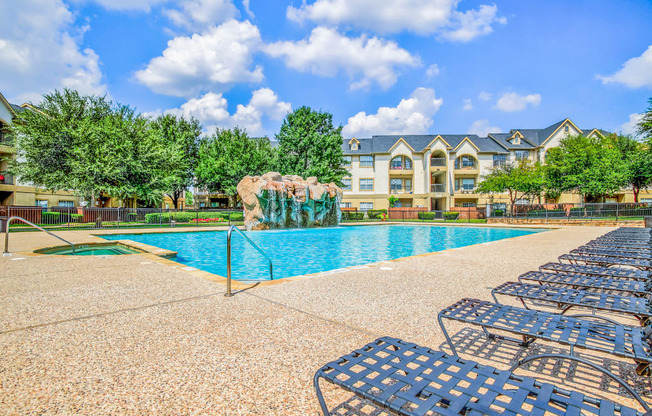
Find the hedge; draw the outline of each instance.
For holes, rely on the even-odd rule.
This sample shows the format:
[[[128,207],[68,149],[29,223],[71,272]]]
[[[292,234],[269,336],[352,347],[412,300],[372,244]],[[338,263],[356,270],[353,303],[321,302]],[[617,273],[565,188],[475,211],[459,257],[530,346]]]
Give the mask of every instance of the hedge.
[[[242,212],[232,211],[225,211],[221,212],[179,212],[157,213],[145,214],[145,222],[149,224],[169,223],[172,218],[176,223],[190,222],[198,218],[203,219],[221,218],[227,220],[228,220],[230,216],[232,221],[240,221],[244,219]]]
[[[367,216],[368,214],[369,219],[380,219],[380,215],[383,214],[387,214],[387,210],[385,209],[380,209],[376,210],[371,210],[367,211]]]
[[[364,212],[342,212],[342,218],[346,220],[362,220],[364,217]]]
[[[60,222],[61,220],[61,214],[58,212],[43,212],[42,215],[42,222],[46,224],[55,224]]]
[[[431,220],[435,219],[435,217],[436,213],[432,212],[419,212],[418,214],[418,218],[424,220]]]
[[[504,216],[504,211],[500,209],[495,209],[493,212],[494,216],[496,217],[500,217]]]
[[[83,214],[70,214],[70,222],[79,223],[81,223],[83,218]]]
[[[459,216],[459,212],[444,212],[443,215],[444,219],[447,220],[456,220]]]

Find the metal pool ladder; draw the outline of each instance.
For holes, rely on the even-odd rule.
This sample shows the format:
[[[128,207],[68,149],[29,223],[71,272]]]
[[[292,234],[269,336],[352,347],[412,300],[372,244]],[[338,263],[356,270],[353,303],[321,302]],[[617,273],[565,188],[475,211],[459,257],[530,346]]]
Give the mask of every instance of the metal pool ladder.
[[[12,216],[7,219],[6,227],[5,240],[4,250],[3,255],[8,255],[9,253],[8,249],[9,239],[10,223],[14,220],[18,220],[27,224],[34,228],[44,232],[62,241],[71,246],[73,254],[75,253],[75,245],[72,243],[52,233],[37,225],[36,225],[29,221],[21,217],[17,216]]]
[[[271,258],[257,245],[239,229],[235,225],[231,225],[228,230],[227,235],[227,291],[225,295],[227,297],[233,296],[231,289],[232,278],[231,269],[231,239],[233,230],[237,231],[241,235],[261,254],[266,258],[269,263],[269,268],[270,280],[273,280],[273,267]]]

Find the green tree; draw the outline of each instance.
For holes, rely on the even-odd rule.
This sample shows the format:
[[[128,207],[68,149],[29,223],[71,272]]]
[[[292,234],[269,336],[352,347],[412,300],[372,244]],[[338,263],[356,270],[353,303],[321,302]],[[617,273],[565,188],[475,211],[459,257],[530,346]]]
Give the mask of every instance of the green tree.
[[[624,164],[627,184],[632,188],[634,196],[634,201],[638,203],[639,193],[641,189],[646,189],[652,182],[652,151],[650,151],[649,144],[642,143],[627,136],[615,136],[609,137],[620,152]]]
[[[616,144],[610,138],[596,137],[589,138],[582,135],[578,136],[569,136],[561,140],[559,147],[549,149],[546,155],[546,184],[549,189],[559,192],[576,192],[582,195],[586,202],[593,202],[604,196],[614,194],[627,184],[627,173],[626,164]]]
[[[169,196],[173,203],[176,210],[178,207],[178,201],[183,196],[186,189],[194,185],[194,170],[197,163],[197,156],[200,137],[202,133],[202,126],[194,117],[188,122],[184,118],[167,114],[158,117],[151,121],[151,127],[159,142],[159,146],[164,149],[166,156],[161,167],[163,187],[165,194]]]
[[[230,205],[234,207],[237,197],[237,185],[244,176],[251,175],[261,175],[274,168],[275,152],[267,138],[249,138],[245,130],[237,127],[233,129],[217,129],[211,136],[201,140],[198,153],[198,161],[195,172],[198,185],[211,191],[224,194],[229,197]]]
[[[332,115],[326,112],[315,111],[306,105],[287,115],[276,137],[279,143],[278,150],[278,170],[284,174],[295,174],[304,177],[316,176],[320,182],[334,182],[341,186],[341,179],[349,173],[343,166],[342,135],[341,136],[342,126],[335,128],[332,121]]]
[[[10,168],[20,179],[49,190],[69,190],[80,196],[92,200],[109,196],[122,199],[137,198],[153,204],[161,200],[162,184],[160,177],[161,162],[165,156],[150,128],[147,121],[128,106],[115,105],[104,97],[80,95],[77,91],[66,89],[45,96],[37,106],[38,110],[21,112],[12,126],[17,154]]]
[[[194,200],[193,193],[187,190],[185,192],[185,198],[186,206],[193,206],[194,204]]]
[[[476,188],[476,192],[484,194],[503,193],[507,192],[509,194],[511,211],[513,212],[515,202],[519,199],[528,196],[534,197],[539,195],[543,192],[545,182],[541,166],[538,162],[534,164],[527,160],[523,160],[518,163],[507,163],[494,167],[489,174],[483,176],[481,181]]]
[[[637,134],[648,141],[652,140],[652,98],[650,98],[648,107],[645,113],[643,113],[641,120],[637,124]]]

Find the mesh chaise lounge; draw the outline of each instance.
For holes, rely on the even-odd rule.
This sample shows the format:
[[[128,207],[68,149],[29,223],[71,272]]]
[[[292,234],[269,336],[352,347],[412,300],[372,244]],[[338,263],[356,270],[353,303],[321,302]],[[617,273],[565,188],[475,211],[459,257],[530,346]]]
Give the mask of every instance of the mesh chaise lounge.
[[[634,249],[614,248],[600,248],[593,246],[583,246],[572,250],[571,249],[570,254],[586,255],[609,256],[628,259],[652,260],[652,252],[646,252]]]
[[[652,244],[643,242],[614,242],[598,240],[592,240],[585,244],[588,247],[595,247],[593,246],[602,247],[612,247],[625,249],[629,250],[633,250],[652,251]]]
[[[579,274],[591,276],[597,276],[627,278],[634,280],[648,281],[648,280],[652,279],[652,273],[645,271],[620,268],[609,268],[601,266],[550,262],[538,267],[542,271],[547,271],[559,273],[566,273]]]
[[[652,352],[652,327],[640,327],[623,325],[608,319],[598,318],[600,321],[585,319],[546,312],[505,305],[474,299],[463,299],[438,313],[438,320],[451,349],[456,356],[456,350],[441,319],[444,318],[481,326],[485,334],[492,339],[503,339],[526,346],[539,339],[570,346],[572,355],[575,347],[595,351],[608,353],[618,357],[634,360],[637,365],[636,373],[640,375],[651,376]],[[504,331],[520,336],[520,339],[492,334],[487,329]]]
[[[631,316],[637,318],[642,327],[651,323],[652,311],[652,306],[649,299],[641,297],[617,295],[608,293],[599,293],[562,287],[557,287],[517,282],[507,282],[495,288],[491,292],[495,302],[499,303],[496,297],[497,294],[511,296],[519,298],[525,307],[528,308],[524,300],[541,303],[562,309],[562,315],[573,307],[588,308],[594,311],[604,311]]]
[[[580,392],[564,390],[550,383],[542,383],[531,377],[518,376],[512,372],[518,364],[509,371],[502,371],[438,351],[390,337],[382,337],[318,369],[314,377],[314,386],[319,403],[324,415],[330,414],[319,385],[321,379],[334,384],[395,414],[420,416],[427,415],[465,415],[469,416],[490,415],[540,415],[547,414],[642,415],[635,410],[603,399],[592,398]],[[639,401],[649,416],[652,411],[630,387],[628,391]],[[549,358],[538,356],[530,359]]]
[[[559,261],[566,261],[572,264],[591,264],[603,266],[621,266],[634,267],[641,270],[650,271],[652,270],[652,261],[648,259],[631,259],[607,255],[589,255],[565,254],[558,257]]]
[[[603,292],[607,291],[612,292],[622,292],[634,296],[643,297],[652,295],[652,281],[643,281],[626,278],[595,276],[577,274],[557,273],[537,271],[530,271],[518,277],[519,282],[539,282],[537,283],[553,286],[568,286],[574,289],[590,290]]]

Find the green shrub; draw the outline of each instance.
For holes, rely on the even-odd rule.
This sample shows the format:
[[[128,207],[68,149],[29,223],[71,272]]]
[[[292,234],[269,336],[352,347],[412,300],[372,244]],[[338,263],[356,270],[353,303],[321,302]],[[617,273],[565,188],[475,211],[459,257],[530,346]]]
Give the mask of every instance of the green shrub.
[[[424,220],[432,220],[434,219],[436,214],[433,212],[419,212],[418,214],[418,218]]]
[[[170,221],[170,217],[169,213],[151,213],[145,215],[145,222],[148,224],[169,223]]]
[[[368,214],[369,219],[380,219],[380,215],[383,214],[387,214],[387,210],[385,209],[380,209],[376,210],[371,210],[367,211],[367,216]]]
[[[83,214],[70,214],[70,222],[79,223],[81,223],[83,219]]]
[[[500,217],[504,216],[504,211],[500,209],[495,209],[493,213],[495,217]]]
[[[42,222],[46,224],[55,224],[60,222],[61,220],[61,214],[58,212],[43,212],[42,215]]]
[[[125,220],[128,222],[133,222],[137,220],[138,214],[136,213],[127,213],[125,217]]]
[[[364,219],[364,212],[357,212],[345,211],[347,212],[342,212],[342,219],[345,220],[360,220]]]
[[[444,212],[443,215],[444,219],[447,220],[454,220],[458,219],[459,215],[459,212]]]
[[[244,219],[244,215],[241,213],[234,213],[230,215],[230,221],[243,221]]]

